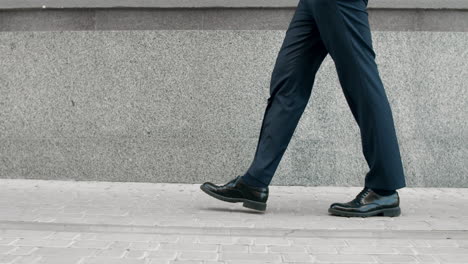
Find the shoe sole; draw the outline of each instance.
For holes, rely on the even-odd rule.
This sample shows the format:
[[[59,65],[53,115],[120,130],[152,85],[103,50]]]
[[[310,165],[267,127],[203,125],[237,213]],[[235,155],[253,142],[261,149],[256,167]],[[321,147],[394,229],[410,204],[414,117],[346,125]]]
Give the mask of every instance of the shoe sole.
[[[242,202],[244,207],[260,211],[265,211],[266,209],[266,203],[258,202],[246,199],[240,198],[235,198],[225,197],[212,192],[202,187],[204,186],[202,185],[201,184],[200,189],[209,195],[217,199],[227,202],[235,203],[240,202]]]
[[[365,213],[349,212],[342,211],[331,208],[328,209],[328,212],[334,215],[349,217],[362,217],[377,216],[396,217],[400,215],[401,211],[400,207],[397,207],[393,208],[387,208]]]

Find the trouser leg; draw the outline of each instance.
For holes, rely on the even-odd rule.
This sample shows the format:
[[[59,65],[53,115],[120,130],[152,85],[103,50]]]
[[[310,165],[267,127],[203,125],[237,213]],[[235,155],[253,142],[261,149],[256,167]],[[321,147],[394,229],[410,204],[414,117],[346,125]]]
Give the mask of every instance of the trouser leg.
[[[264,114],[254,158],[243,178],[248,184],[265,187],[269,185],[283,155],[287,147],[310,97],[315,75],[327,53],[320,39],[316,25],[309,10],[305,8],[301,0],[298,5],[290,23],[275,63],[270,82],[270,94]]]
[[[392,113],[375,61],[375,54],[373,50],[367,11],[367,0],[304,0],[308,8],[314,15],[323,43],[333,59],[345,97],[360,130],[363,152],[370,169],[365,178],[365,185],[370,188],[383,189],[397,189],[405,186],[405,180]]]

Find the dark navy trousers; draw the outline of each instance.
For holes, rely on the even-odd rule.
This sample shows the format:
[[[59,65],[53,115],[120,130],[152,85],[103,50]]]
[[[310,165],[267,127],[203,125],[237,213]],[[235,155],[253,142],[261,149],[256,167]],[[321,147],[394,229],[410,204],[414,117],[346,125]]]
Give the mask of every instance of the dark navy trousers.
[[[327,54],[333,59],[342,89],[353,116],[359,127],[363,153],[369,168],[365,178],[365,186],[376,189],[395,190],[406,186],[404,173],[392,113],[377,67],[373,50],[367,10],[367,0],[300,0],[287,30],[272,73],[270,85],[270,92],[260,131],[259,139],[253,161],[248,169],[242,177],[247,184],[264,187],[269,185],[309,100],[316,73]]]

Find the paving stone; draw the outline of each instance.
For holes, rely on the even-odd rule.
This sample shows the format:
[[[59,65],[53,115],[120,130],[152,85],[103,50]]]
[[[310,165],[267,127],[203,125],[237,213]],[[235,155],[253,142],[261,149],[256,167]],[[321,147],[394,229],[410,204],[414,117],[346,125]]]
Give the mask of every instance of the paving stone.
[[[215,260],[218,258],[218,254],[214,252],[193,251],[192,251],[181,251],[178,257],[181,260]]]
[[[236,239],[232,237],[211,236],[200,236],[202,237],[198,237],[199,243],[206,244],[216,244],[231,245],[235,243],[236,241]]]
[[[430,247],[428,248],[414,248],[414,249],[418,254],[425,255],[468,255],[468,251],[466,248],[452,247]]]
[[[173,260],[176,258],[177,252],[176,250],[158,250],[154,251],[150,251],[147,256],[147,258],[151,259],[164,260]]]
[[[204,264],[204,261],[196,260],[173,260],[175,261],[170,261],[167,263],[174,264]]]
[[[409,255],[389,255],[382,254],[374,256],[380,264],[381,263],[389,263],[393,264],[406,263],[419,263],[415,256]]]
[[[30,246],[51,247],[69,247],[75,241],[71,240],[53,239],[47,239],[29,238],[25,238],[15,241],[13,244],[17,246]]]
[[[233,252],[222,252],[220,255],[219,259],[221,260],[230,261],[253,261],[262,262],[281,263],[282,259],[280,254],[272,253],[253,253]]]
[[[382,246],[352,246],[348,247],[338,248],[338,254],[395,254],[399,252],[395,249],[395,248]]]
[[[413,247],[393,247],[393,249],[395,249],[397,253],[398,254],[409,255],[413,255],[417,254],[417,253]]]
[[[427,244],[428,243],[430,247],[457,247],[459,246],[457,242],[452,240],[427,240]]]
[[[5,238],[46,238],[54,233],[53,231],[49,231],[31,230],[23,230],[10,229],[6,230],[0,230],[0,237]]]
[[[73,257],[77,256],[78,257],[82,257],[91,256],[95,254],[96,254],[97,250],[96,249],[82,248],[58,248],[44,247],[40,247],[42,248],[38,248],[35,254],[41,256],[56,256]]]
[[[16,247],[17,246],[9,245],[0,245],[0,254],[7,254],[9,252],[13,251]]]
[[[290,243],[287,239],[274,237],[258,237],[254,239],[254,244],[257,245],[290,245]]]
[[[0,238],[0,245],[7,245],[11,244],[15,241],[19,240],[20,238],[11,237],[7,238],[9,237],[3,237],[5,238]]]
[[[250,237],[238,237],[235,241],[236,244],[251,245],[255,244],[254,243],[254,239],[256,238]]]
[[[89,239],[89,240],[93,240],[114,241],[120,241],[141,242],[147,242],[152,241],[152,240],[157,238],[159,236],[153,235],[140,234],[126,233],[99,233],[94,236],[94,237]]]
[[[442,255],[434,256],[435,259],[441,263],[464,263],[464,264],[468,263],[468,254],[463,254],[465,255]]]
[[[341,246],[347,246],[347,242],[343,239],[325,238],[308,238],[298,237],[296,238],[288,238],[293,244],[302,245],[307,245],[318,246],[326,244],[326,245]],[[362,239],[358,240],[357,241],[362,241],[360,240]],[[353,240],[354,243],[356,240]]]
[[[248,252],[249,246],[247,245],[241,245],[235,244],[237,245],[221,245],[220,250],[220,252],[231,252],[229,251],[238,252]]]
[[[325,255],[319,254],[321,255],[316,255],[316,262],[319,263],[375,263],[377,262],[375,258],[373,256],[369,255],[347,255],[329,254]]]
[[[134,259],[121,259],[102,257],[86,257],[79,263],[82,264],[104,264],[102,263],[111,264],[144,264],[148,261],[144,260]]]
[[[294,246],[291,245],[287,246],[269,246],[269,252],[278,253],[296,252],[299,253],[306,253],[306,248],[303,246]]]
[[[135,250],[155,250],[159,248],[160,244],[161,243],[155,242],[132,242],[129,246],[130,249]]]
[[[33,246],[19,246],[8,252],[8,254],[13,255],[29,255],[33,253],[34,251],[38,249],[37,247]]]
[[[69,240],[73,240],[79,237],[80,235],[80,233],[76,232],[56,232],[47,237],[49,239],[58,239]]]
[[[15,260],[22,258],[20,256],[10,255],[1,255],[0,253],[0,264],[9,264],[15,262]]]
[[[460,247],[468,248],[468,240],[455,240],[456,242],[459,246]]]
[[[43,259],[47,260],[47,257],[43,256],[33,255],[29,255],[25,256],[16,256],[16,258],[14,259],[13,263],[16,264],[32,264],[43,263],[45,262],[41,260]],[[61,262],[63,263],[63,257],[60,257]],[[15,257],[15,256],[11,255],[8,256],[11,258]],[[78,261],[82,258],[78,256],[77,261]],[[1,261],[0,261],[0,263],[4,263]],[[49,261],[52,263],[53,263],[53,261]],[[60,263],[55,262],[58,264]]]
[[[144,250],[127,250],[125,256],[125,258],[132,258],[141,259],[145,258],[148,254],[148,252]]]
[[[182,244],[178,243],[177,243],[163,243],[159,246],[161,250],[167,250],[188,251],[201,251],[216,252],[218,249],[218,245],[208,244],[185,243]]]
[[[429,264],[433,264],[437,263],[437,264],[441,263],[433,256],[427,255],[416,255],[415,258],[420,262],[418,263]]]
[[[92,240],[79,240],[81,241],[77,241],[71,245],[71,247],[78,248],[91,248],[102,249],[109,248],[109,246],[114,242],[110,241]]]
[[[108,249],[104,249],[98,250],[95,254],[95,256],[104,257],[121,258],[125,255],[127,251],[126,249],[116,248],[110,248]]]
[[[265,253],[269,250],[268,249],[266,245],[250,245],[249,248],[248,252],[253,253]]]
[[[311,256],[310,254],[294,252],[295,253],[283,253],[281,254],[283,261],[284,262],[288,263],[295,262],[293,263],[302,262],[311,262],[315,260],[315,257]]]
[[[399,247],[410,247],[414,244],[410,242],[412,241],[408,239],[354,239],[352,240],[348,240],[346,241],[348,245],[352,246],[365,247],[369,246],[376,247],[374,246]]]
[[[43,256],[38,259],[39,260],[34,261],[34,257],[32,262],[25,262],[23,263],[36,264],[78,264],[82,263],[82,257],[76,256],[75,257],[67,256],[66,258],[62,256]],[[24,261],[26,260],[25,258]]]
[[[338,250],[336,246],[332,244],[333,245],[330,245],[325,241],[320,245],[307,246],[307,250],[309,253],[316,254],[338,254]]]

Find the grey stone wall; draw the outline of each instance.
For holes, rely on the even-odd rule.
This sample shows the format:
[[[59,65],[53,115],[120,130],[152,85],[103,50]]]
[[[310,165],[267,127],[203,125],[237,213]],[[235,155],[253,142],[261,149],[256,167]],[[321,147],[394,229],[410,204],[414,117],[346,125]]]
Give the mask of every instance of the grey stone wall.
[[[291,7],[296,7],[299,0],[205,0],[193,0],[189,1],[185,0],[2,0],[0,3],[0,8],[5,9],[32,8],[126,8],[185,8],[203,8],[207,7],[222,8],[253,8],[260,7],[264,8]],[[387,9],[404,8],[433,9],[464,9],[468,8],[468,2],[464,0],[369,0],[369,7],[374,8],[383,8]]]
[[[267,99],[272,68],[293,9],[265,9],[133,10],[28,10],[2,11],[0,25],[0,178],[14,178],[202,183],[206,180],[221,182],[245,171],[252,160]],[[412,186],[468,187],[468,125],[467,78],[468,74],[467,31],[467,14],[465,10],[374,10],[370,11],[373,38],[380,72],[392,107],[408,183]],[[358,128],[353,119],[340,88],[332,61],[328,56],[318,73],[309,104],[304,113],[272,183],[276,185],[344,185],[361,186],[367,168],[362,154]]]

